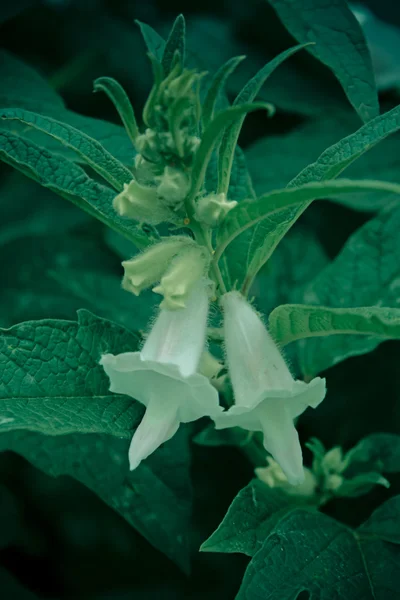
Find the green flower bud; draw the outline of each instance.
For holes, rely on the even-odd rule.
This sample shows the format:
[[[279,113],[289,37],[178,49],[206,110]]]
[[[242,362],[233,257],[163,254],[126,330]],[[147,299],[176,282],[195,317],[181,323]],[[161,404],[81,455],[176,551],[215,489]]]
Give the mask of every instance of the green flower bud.
[[[273,458],[268,456],[267,458],[268,466],[266,467],[256,467],[255,472],[256,476],[270,488],[278,488],[285,492],[289,495],[301,497],[305,499],[312,500],[316,494],[317,486],[317,479],[310,469],[304,467],[304,481],[299,485],[294,485],[290,484],[285,474],[280,466]]]
[[[129,260],[122,262],[125,273],[122,282],[122,287],[126,290],[138,296],[140,292],[161,280],[171,261],[181,250],[194,244],[190,238],[186,237],[174,236],[152,246],[139,255]]]
[[[198,246],[193,245],[182,250],[174,260],[167,272],[163,276],[159,285],[153,289],[154,292],[163,295],[164,299],[159,307],[173,310],[185,307],[187,299],[193,287],[204,275],[207,263],[207,259],[202,248]]]
[[[163,174],[155,180],[160,183],[157,188],[157,193],[167,206],[174,208],[181,206],[190,189],[190,180],[188,175],[182,170],[167,166],[164,170]]]
[[[228,212],[237,205],[237,201],[228,201],[224,193],[218,194],[211,194],[198,200],[195,213],[195,219],[211,227],[215,227],[219,225],[225,217]]]
[[[145,133],[138,136],[135,143],[136,149],[146,160],[157,163],[161,161],[159,149],[159,141],[157,132],[153,131],[153,130],[149,128],[145,130]]]
[[[176,216],[162,201],[157,194],[157,189],[154,187],[141,186],[136,180],[132,180],[129,184],[124,184],[124,190],[114,198],[113,207],[120,216],[151,224],[156,225],[162,222],[176,222]]]

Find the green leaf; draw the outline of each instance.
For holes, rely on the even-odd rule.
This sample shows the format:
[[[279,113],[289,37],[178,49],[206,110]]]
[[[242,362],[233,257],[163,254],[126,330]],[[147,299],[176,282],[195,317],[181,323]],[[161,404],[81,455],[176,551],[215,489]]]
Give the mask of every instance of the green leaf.
[[[82,168],[59,155],[51,154],[45,149],[24,138],[5,131],[0,131],[0,158],[34,180],[72,202],[99,220],[120,233],[135,243],[139,247],[145,247],[149,242],[147,236],[136,226],[129,221],[123,219],[116,214],[112,207],[112,202],[115,194],[111,189],[100,184],[88,176]]]
[[[335,178],[346,168],[365,153],[389,135],[400,129],[400,106],[398,106],[371,121],[352,134],[341,140],[323,152],[316,162],[303,169],[289,184],[290,187],[298,186],[311,181],[321,181]]]
[[[202,545],[200,550],[207,552],[241,553],[252,556],[257,552],[276,524],[286,514],[298,506],[296,499],[280,490],[270,488],[264,483],[259,480],[255,479],[239,492],[233,501],[219,527]]]
[[[227,80],[237,67],[245,58],[245,56],[238,56],[230,59],[221,66],[214,75],[209,87],[203,104],[202,115],[203,127],[206,128],[213,118],[216,104],[220,96],[224,91],[224,86]]]
[[[102,500],[116,511],[155,547],[165,554],[187,572],[189,567],[189,546],[188,533],[191,498],[191,494],[188,469],[189,465],[187,434],[184,428],[180,428],[179,432],[168,442],[135,470],[130,473],[128,462],[129,440],[104,435],[88,434],[76,434],[57,436],[48,436],[24,431],[4,433],[0,436],[0,451],[11,450],[23,456],[35,466],[51,476],[67,475],[79,481],[99,496]]]
[[[51,276],[56,280],[63,289],[85,302],[85,306],[89,307],[98,314],[134,331],[142,331],[147,329],[149,321],[154,313],[158,301],[156,295],[150,291],[143,291],[138,299],[121,287],[121,278],[115,275],[90,270],[61,268],[51,272]]]
[[[123,88],[115,79],[108,77],[99,77],[94,82],[94,92],[103,91],[108,97],[114,105],[117,110],[122,122],[129,137],[133,144],[134,144],[139,132],[135,117],[133,108],[128,96]]]
[[[353,470],[358,468],[359,463],[366,463],[370,469],[372,467],[386,473],[396,473],[400,471],[400,435],[388,433],[374,433],[361,440],[354,448],[350,450],[348,454],[350,465],[349,469]]]
[[[282,213],[287,213],[286,209],[291,206],[299,205],[308,206],[315,198],[324,199],[341,194],[350,194],[360,190],[383,190],[400,193],[400,185],[376,181],[353,181],[344,179],[335,181],[306,184],[302,186],[269,192],[256,200],[243,201],[230,211],[217,232],[217,246],[213,260],[218,261],[229,244],[243,232],[264,220],[264,242],[262,246],[255,244],[248,260],[248,268],[243,270],[242,277],[244,278],[247,271],[247,280],[239,281],[247,291],[250,287],[252,280],[260,268],[268,259],[288,228],[287,221],[281,218]]]
[[[123,128],[112,123],[78,114],[65,108],[62,98],[58,95],[45,79],[27,65],[10,54],[4,51],[0,51],[0,80],[2,84],[0,91],[0,107],[7,108],[13,107],[22,108],[44,115],[51,116],[80,130],[99,142],[116,158],[127,165],[132,165],[134,154],[131,143]],[[77,160],[77,153],[68,151],[66,147],[61,145],[52,138],[32,130],[28,132],[24,131],[24,135],[50,150],[61,152],[70,159]]]
[[[78,311],[78,322],[57,320],[28,321],[7,330],[0,330],[0,428],[2,432],[23,429],[53,435],[58,435],[72,432],[89,433],[107,433],[121,437],[131,437],[143,413],[142,406],[131,398],[110,393],[108,379],[99,363],[101,355],[106,352],[117,353],[136,350],[140,337],[108,321],[95,317],[87,311]]]
[[[398,258],[400,254],[400,206],[396,202],[392,207],[382,212],[359,229],[351,236],[337,257],[297,294],[293,300],[300,303],[339,308],[355,308],[360,306],[391,307],[399,309],[399,280],[400,270]],[[333,336],[305,339],[297,343],[298,357],[302,372],[308,376],[318,373],[349,357],[372,351],[384,338],[376,336],[360,335]]]
[[[162,66],[164,71],[164,75],[167,76],[170,72],[172,68],[174,59],[176,53],[179,53],[180,60],[183,66],[185,59],[185,44],[186,28],[184,16],[181,13],[176,19],[166,42],[162,58]]]
[[[71,149],[79,155],[83,161],[87,164],[117,190],[121,192],[124,183],[129,183],[132,179],[132,173],[116,159],[98,142],[77,129],[54,119],[31,112],[20,109],[0,109],[0,118],[9,121],[17,121],[45,133],[54,138],[62,144]]]
[[[345,0],[336,0],[334,4],[321,0],[306,0],[306,2],[294,2],[287,0],[268,0],[289,32],[301,43],[314,41],[315,45],[308,48],[309,52],[332,70],[342,86],[350,102],[365,123],[379,114],[379,104],[372,62],[361,27]]]
[[[310,174],[301,183],[311,182],[320,178],[324,179],[324,168],[330,169],[328,153],[323,152],[334,143],[336,149],[332,153],[332,164],[341,160],[346,151],[346,144],[337,141],[348,136],[352,145],[349,133],[358,127],[356,116],[349,112],[307,122],[284,135],[272,136],[259,140],[246,151],[246,159],[256,193],[259,195],[268,191],[284,187],[300,173],[304,170]],[[399,169],[400,139],[398,134],[392,134],[348,165],[346,176],[352,179],[372,179],[395,182],[398,177]],[[384,192],[361,192],[350,196],[331,198],[335,201],[356,210],[365,211],[375,211],[387,206],[391,196]],[[318,164],[318,169],[311,165],[322,152],[325,157]],[[328,160],[326,166],[324,160]]]
[[[279,344],[285,345],[296,340],[312,337],[346,334],[370,335],[385,339],[400,339],[400,308],[367,307],[345,308],[334,308],[322,306],[288,304],[279,306],[273,310],[269,317],[269,329]]]
[[[312,599],[337,600],[386,600],[397,597],[400,592],[398,573],[400,566],[400,550],[397,546],[400,536],[400,496],[389,500],[375,512],[367,522],[357,530],[353,530],[320,513],[298,510],[293,511],[281,520],[266,539],[261,549],[255,554],[246,571],[237,599],[293,600],[303,591],[308,591]],[[388,530],[391,543],[386,542]]]
[[[235,149],[244,120],[245,114],[241,118],[226,131],[222,140],[219,155],[219,161],[218,192],[227,193],[230,179]],[[300,45],[283,52],[262,68],[243,88],[234,101],[234,106],[250,103],[254,100],[264,83],[277,67],[288,58],[301,49],[306,45]]]
[[[155,57],[160,63],[162,60],[165,48],[165,40],[150,26],[145,23],[140,22],[139,20],[135,20],[135,23],[139,26],[148,51],[155,56]]]
[[[239,119],[244,115],[250,112],[263,109],[270,111],[271,105],[264,103],[253,103],[251,104],[245,104],[230,107],[216,115],[203,134],[200,145],[196,153],[192,173],[192,178],[193,184],[189,195],[193,200],[197,196],[204,182],[207,170],[213,151],[223,132],[231,123]]]

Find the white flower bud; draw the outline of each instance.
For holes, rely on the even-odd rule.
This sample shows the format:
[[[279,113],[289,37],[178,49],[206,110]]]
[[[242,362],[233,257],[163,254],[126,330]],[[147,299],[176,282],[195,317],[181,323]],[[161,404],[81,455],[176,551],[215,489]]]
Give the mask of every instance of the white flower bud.
[[[195,243],[190,238],[174,236],[152,246],[137,256],[121,263],[125,271],[122,283],[122,287],[126,290],[131,292],[137,296],[145,289],[160,281],[171,261],[182,249]]]
[[[229,211],[237,205],[237,201],[228,201],[224,192],[219,194],[211,194],[198,200],[195,213],[195,219],[211,227],[215,227],[219,225],[225,217]]]
[[[162,199],[167,206],[172,208],[176,208],[181,206],[190,189],[190,180],[187,174],[182,170],[167,166],[164,170],[163,174],[155,180],[158,184],[157,193],[160,199]]]
[[[177,216],[164,204],[158,196],[156,188],[140,185],[137,181],[133,180],[128,184],[124,184],[124,190],[114,198],[113,207],[120,216],[155,225],[164,222],[176,223]]]

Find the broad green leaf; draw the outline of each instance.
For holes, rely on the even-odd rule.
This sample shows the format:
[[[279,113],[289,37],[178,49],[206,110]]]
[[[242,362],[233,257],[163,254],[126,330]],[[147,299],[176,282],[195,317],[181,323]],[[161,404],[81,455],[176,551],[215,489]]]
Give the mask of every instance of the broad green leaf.
[[[400,592],[398,573],[400,566],[400,550],[395,544],[399,542],[400,530],[400,501],[398,496],[389,500],[374,513],[364,526],[355,531],[320,513],[298,510],[293,511],[281,520],[266,539],[261,549],[255,554],[246,571],[237,599],[242,600],[248,599],[293,600],[303,591],[309,592],[311,599],[336,600],[386,600],[397,597]],[[388,526],[392,528],[391,543],[386,542]]]
[[[372,63],[363,33],[360,25],[348,6],[346,0],[337,0],[334,4],[321,0],[307,0],[303,2],[293,2],[289,0],[268,0],[289,32],[301,43],[312,42],[316,44],[308,47],[309,52],[330,68],[341,84],[350,102],[365,123],[378,115],[379,111],[379,104]]]
[[[256,479],[248,484],[234,499],[218,529],[202,544],[200,550],[207,552],[243,553],[251,557],[257,552],[276,524],[290,511],[298,506],[298,500],[278,489],[271,489],[264,483]]]
[[[52,435],[59,435],[72,432],[87,433],[108,433],[121,437],[131,437],[143,413],[142,406],[131,398],[110,393],[108,379],[99,363],[101,355],[106,352],[117,353],[136,350],[139,342],[138,336],[108,321],[95,317],[87,311],[78,311],[78,322],[57,320],[28,321],[7,330],[0,330],[0,428],[2,432],[24,429]]]
[[[148,237],[136,226],[129,221],[123,219],[116,214],[112,207],[112,202],[115,194],[111,189],[100,184],[88,176],[82,168],[59,155],[51,154],[45,149],[22,137],[0,130],[0,158],[34,180],[72,202],[99,220],[120,233],[135,243],[139,247],[145,247],[149,242]]]
[[[50,436],[24,431],[2,433],[0,437],[0,451],[11,450],[23,456],[35,466],[49,475],[57,477],[66,475],[74,478],[98,495],[102,500],[117,512],[155,547],[165,554],[187,572],[189,565],[189,550],[188,529],[190,512],[191,496],[189,477],[189,460],[187,440],[187,432],[181,427],[179,432],[168,442],[135,470],[130,473],[128,462],[129,440],[105,435],[87,434],[74,434],[58,436]]]
[[[149,53],[153,54],[158,61],[161,63],[165,48],[165,41],[152,27],[145,23],[143,23],[138,20],[134,21],[139,27]]]
[[[228,192],[229,185],[235,149],[244,120],[245,114],[240,119],[229,128],[225,133],[222,140],[219,152],[218,181],[218,191],[224,193]],[[234,106],[250,103],[254,100],[263,85],[267,79],[280,64],[295,53],[304,47],[304,45],[300,45],[283,52],[274,59],[265,65],[243,88],[234,101]]]
[[[121,163],[116,159],[98,142],[77,129],[67,124],[45,116],[20,109],[0,109],[0,118],[7,121],[17,121],[47,134],[78,154],[81,158],[83,162],[87,164],[117,190],[121,192],[124,184],[132,180],[132,173]]]
[[[113,103],[133,144],[134,144],[139,132],[132,105],[124,89],[115,79],[107,77],[100,77],[94,81],[94,92],[103,91]]]
[[[333,308],[325,306],[318,306],[295,304],[280,305],[273,310],[269,317],[269,329],[279,344],[285,345],[296,340],[312,337],[346,334],[367,335],[376,336],[383,339],[400,339],[400,308],[367,307],[345,308]]]
[[[400,206],[396,202],[392,207],[382,212],[359,229],[351,236],[337,257],[316,276],[293,300],[300,303],[339,308],[356,308],[360,306],[391,307],[399,309],[400,303],[399,281],[400,275],[399,257],[400,253]],[[360,335],[334,335],[334,336],[305,339],[297,342],[298,357],[302,371],[307,376],[320,372],[349,357],[365,353],[374,349],[384,338],[376,336]]]
[[[229,244],[243,232],[260,222],[265,221],[264,233],[265,239],[263,246],[256,247],[248,262],[248,266],[243,265],[243,278],[247,270],[247,280],[240,282],[245,290],[249,289],[253,278],[260,268],[268,259],[283,236],[282,232],[288,230],[287,221],[282,219],[281,215],[291,206],[302,205],[308,205],[315,199],[324,199],[341,194],[350,194],[360,190],[383,190],[399,194],[400,190],[400,185],[376,181],[355,181],[342,179],[341,180],[307,184],[294,188],[273,191],[263,195],[255,201],[243,201],[230,211],[217,232],[217,247],[215,253],[215,261],[218,261]]]
[[[27,65],[12,55],[4,51],[0,51],[0,80],[2,84],[0,91],[0,108],[21,108],[44,115],[48,115],[81,131],[98,141],[116,158],[127,165],[131,165],[134,157],[132,145],[123,127],[101,120],[78,114],[65,108],[63,100],[54,90],[45,79]],[[44,146],[49,150],[55,150],[75,160],[79,157],[75,154],[50,137],[33,131],[28,132],[24,131],[24,135]]]
[[[246,152],[246,159],[256,193],[259,195],[268,191],[284,187],[300,173],[312,164],[322,152],[326,158],[325,149],[347,136],[358,127],[356,116],[349,112],[337,114],[333,116],[308,122],[284,135],[267,137],[256,142]],[[352,179],[374,179],[394,182],[398,177],[400,161],[399,157],[400,139],[399,134],[392,134],[349,165],[346,176]],[[366,211],[374,211],[385,207],[391,199],[386,192],[361,192],[350,196],[340,197],[331,199],[355,210]],[[302,183],[320,179],[313,166],[309,168],[310,179],[306,178]],[[345,145],[339,142],[336,154],[336,160],[340,160],[341,153],[345,151]],[[319,172],[324,180],[323,169]],[[324,166],[322,160],[319,169]]]
[[[183,65],[185,61],[185,44],[186,28],[184,16],[181,13],[176,19],[166,42],[161,61],[165,76],[169,74],[173,65],[175,53],[178,52]]]
[[[250,104],[245,104],[230,107],[216,115],[203,134],[200,145],[196,153],[192,173],[192,178],[193,184],[189,196],[193,199],[197,196],[204,182],[207,170],[213,151],[223,132],[231,123],[236,121],[246,114],[254,111],[263,109],[268,111],[272,110],[271,105],[264,103],[254,103]]]
[[[205,98],[202,109],[202,115],[203,125],[205,129],[213,118],[216,104],[220,96],[224,91],[224,86],[227,80],[241,62],[244,60],[245,56],[238,56],[232,58],[223,64],[216,72],[213,77]]]

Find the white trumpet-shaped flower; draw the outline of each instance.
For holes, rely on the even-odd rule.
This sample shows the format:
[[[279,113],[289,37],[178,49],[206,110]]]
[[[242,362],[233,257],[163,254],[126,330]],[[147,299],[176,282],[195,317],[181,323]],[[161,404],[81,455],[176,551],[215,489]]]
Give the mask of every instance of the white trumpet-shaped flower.
[[[218,401],[218,394],[207,378],[196,371],[198,367],[205,343],[208,306],[208,297],[205,282],[199,282],[187,300],[185,308],[172,311],[162,308],[141,351],[123,353],[118,355],[106,354],[102,356],[100,362],[110,380],[110,391],[131,396],[146,406],[146,412],[132,439],[129,451],[130,469],[134,469],[163,443],[175,434],[180,424],[190,422],[205,416],[215,417],[221,410]]]
[[[227,360],[235,398],[235,405],[215,419],[216,429],[238,426],[251,431],[263,431],[264,446],[280,465],[290,483],[299,484],[305,479],[302,461],[302,452],[294,421],[308,406],[315,407],[326,397],[325,380],[318,377],[308,383],[294,380],[277,346],[254,309],[238,292],[231,292],[223,296],[224,320],[224,332]]]

